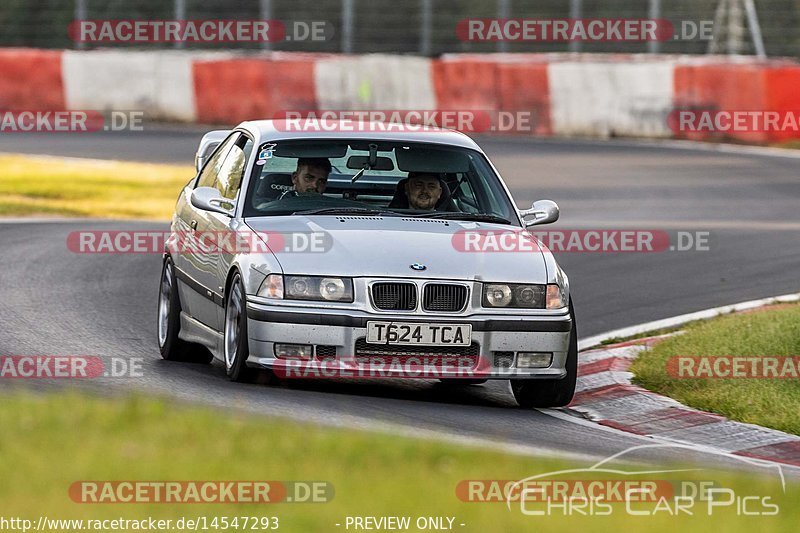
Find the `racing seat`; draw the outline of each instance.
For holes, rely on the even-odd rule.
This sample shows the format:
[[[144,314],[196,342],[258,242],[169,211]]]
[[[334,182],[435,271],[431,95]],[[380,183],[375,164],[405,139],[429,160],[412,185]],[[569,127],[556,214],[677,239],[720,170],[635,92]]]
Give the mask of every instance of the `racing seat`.
[[[394,195],[387,208],[410,209],[408,198],[405,192],[405,185],[408,181],[407,177],[398,182]],[[437,211],[455,212],[459,211],[452,199],[452,194],[447,183],[441,179],[442,187],[442,193],[435,207]]]
[[[271,202],[279,199],[284,192],[294,189],[290,173],[269,173],[261,176],[258,179],[253,196],[253,206],[257,206],[261,204]]]

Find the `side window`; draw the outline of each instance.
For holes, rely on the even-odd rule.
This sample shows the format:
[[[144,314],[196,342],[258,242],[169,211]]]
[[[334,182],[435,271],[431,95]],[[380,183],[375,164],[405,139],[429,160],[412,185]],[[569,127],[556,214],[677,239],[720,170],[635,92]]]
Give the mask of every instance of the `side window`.
[[[476,212],[480,212],[478,200],[474,191],[468,175],[462,174],[458,174],[458,186],[453,194],[453,198],[461,209],[462,211],[475,213]]]
[[[225,159],[231,148],[240,136],[238,132],[228,137],[223,143],[221,148],[215,153],[204,167],[199,177],[196,187],[213,187],[219,172]]]
[[[253,142],[246,137],[242,136],[231,148],[219,171],[214,185],[218,190],[223,198],[231,200],[235,200],[241,185],[247,159],[252,150]]]

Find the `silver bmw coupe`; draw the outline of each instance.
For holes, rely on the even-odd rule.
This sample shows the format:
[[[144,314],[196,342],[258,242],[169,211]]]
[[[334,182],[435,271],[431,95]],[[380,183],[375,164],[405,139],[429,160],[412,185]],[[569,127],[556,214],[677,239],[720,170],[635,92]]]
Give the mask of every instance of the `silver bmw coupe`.
[[[164,359],[210,362],[217,357],[233,381],[245,381],[258,372],[279,378],[346,379],[368,377],[438,379],[453,385],[479,384],[489,380],[509,380],[520,407],[566,406],[574,395],[577,370],[577,333],[568,280],[551,253],[527,228],[556,221],[560,213],[554,201],[542,200],[520,212],[492,163],[473,140],[459,132],[430,128],[390,130],[378,123],[355,129],[342,122],[324,132],[294,127],[286,121],[245,121],[233,130],[212,130],[202,138],[195,158],[197,174],[179,194],[163,259],[158,306],[158,343]]]

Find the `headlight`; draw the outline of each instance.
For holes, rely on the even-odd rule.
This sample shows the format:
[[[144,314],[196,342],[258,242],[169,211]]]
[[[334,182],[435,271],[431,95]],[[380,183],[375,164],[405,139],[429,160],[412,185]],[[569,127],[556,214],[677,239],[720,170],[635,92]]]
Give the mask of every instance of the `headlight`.
[[[339,278],[323,278],[319,284],[319,288],[320,296],[326,300],[333,301],[352,301],[352,288],[350,280],[346,280]]]
[[[512,290],[508,285],[496,284],[491,284],[484,287],[483,304],[486,307],[507,307],[512,301]]]
[[[288,275],[284,276],[273,274],[266,278],[258,294],[270,298],[282,298],[294,300],[328,301],[341,302],[353,302],[353,291],[352,280],[348,278]],[[274,287],[280,286],[280,291]]]
[[[531,284],[503,284],[493,283],[484,285],[482,306],[492,308],[516,308],[539,309],[559,309],[566,306],[564,295],[560,287],[554,284],[549,285]]]
[[[483,299],[482,306],[487,307],[537,308],[544,308],[545,302],[545,285],[523,284],[486,284],[484,287]]]

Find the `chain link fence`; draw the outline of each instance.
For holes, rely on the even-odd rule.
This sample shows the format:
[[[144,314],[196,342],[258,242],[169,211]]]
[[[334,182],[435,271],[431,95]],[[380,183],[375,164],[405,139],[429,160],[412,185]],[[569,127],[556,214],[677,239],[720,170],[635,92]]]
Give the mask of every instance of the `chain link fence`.
[[[634,53],[647,52],[701,54],[711,52],[752,54],[760,51],[746,8],[748,1],[754,9],[758,23],[754,30],[763,35],[764,50],[768,56],[800,56],[800,0],[323,0],[102,0],[4,0],[0,5],[0,45],[51,48],[94,48],[93,44],[77,44],[70,39],[66,28],[74,20],[278,19],[289,25],[294,21],[326,21],[334,30],[327,39],[318,41],[257,43],[165,43],[139,44],[135,48],[230,48],[317,52],[398,53],[434,56],[444,53],[531,52],[577,51],[603,53]],[[661,18],[669,20],[677,27],[684,21],[714,21],[715,41],[693,39],[658,42],[464,42],[456,36],[456,25],[465,18]],[[124,44],[102,44],[103,47],[132,47]]]

